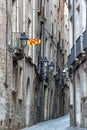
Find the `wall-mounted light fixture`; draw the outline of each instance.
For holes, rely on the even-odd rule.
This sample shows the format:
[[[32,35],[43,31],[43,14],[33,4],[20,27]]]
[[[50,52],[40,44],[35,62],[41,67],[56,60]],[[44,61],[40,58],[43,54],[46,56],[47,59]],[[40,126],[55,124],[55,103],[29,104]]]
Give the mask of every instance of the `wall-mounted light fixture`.
[[[48,57],[43,57],[45,58],[39,58],[39,64],[37,68],[39,69],[37,69],[39,74],[41,74],[45,79],[49,74],[50,72],[54,70],[54,65],[52,61],[49,65],[49,62],[47,58]]]
[[[24,31],[22,34],[21,32],[20,42],[21,40],[21,46],[24,47],[27,45],[27,41],[28,37],[26,35]]]

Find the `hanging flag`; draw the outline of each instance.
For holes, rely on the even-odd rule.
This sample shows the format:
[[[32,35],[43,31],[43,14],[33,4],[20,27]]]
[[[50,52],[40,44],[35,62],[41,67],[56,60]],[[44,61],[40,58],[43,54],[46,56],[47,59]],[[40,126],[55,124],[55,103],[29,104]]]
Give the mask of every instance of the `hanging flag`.
[[[28,47],[29,46],[33,44],[40,44],[41,42],[41,40],[36,38],[28,38],[27,43]]]

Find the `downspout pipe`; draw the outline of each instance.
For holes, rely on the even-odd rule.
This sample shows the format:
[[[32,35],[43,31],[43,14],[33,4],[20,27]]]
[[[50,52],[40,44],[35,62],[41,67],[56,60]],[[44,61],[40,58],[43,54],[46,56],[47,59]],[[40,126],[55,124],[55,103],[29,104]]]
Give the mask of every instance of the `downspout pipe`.
[[[8,43],[8,0],[6,0],[6,72],[4,73],[6,73],[4,86],[7,88],[8,88],[7,79],[7,49],[8,45],[7,47]]]
[[[74,91],[73,95],[74,99],[74,125],[76,125],[76,115],[75,111],[76,113],[75,108],[76,103],[75,98],[75,69],[73,72],[73,87]],[[74,22],[75,16],[74,12],[75,14],[74,10],[74,6],[75,6],[74,0],[73,1],[73,47],[74,45],[74,35],[75,29],[74,31],[75,27],[75,23]]]
[[[43,75],[42,84],[42,96],[43,94],[42,98],[42,102],[43,106],[42,111],[42,120],[44,120],[44,80],[45,80]],[[44,26],[45,23],[43,21],[42,28],[42,33],[43,37],[42,35],[43,41],[43,54],[42,55],[44,59],[44,41],[45,43],[44,38],[44,30],[45,24]],[[42,2],[42,9],[43,13],[42,11],[42,17],[44,17],[44,10],[45,4],[44,0]]]
[[[43,42],[43,55],[42,53],[44,59],[44,32],[45,26],[43,21],[42,26],[42,33],[43,37],[42,35],[43,40],[42,38]],[[44,13],[45,1],[43,0],[42,3],[42,18],[44,18]]]
[[[42,79],[40,87],[40,113],[41,111],[40,117],[40,121],[43,121],[44,119],[44,76],[42,76]],[[44,25],[45,27],[44,22],[45,21],[41,22],[41,36],[42,40],[41,53],[41,57],[44,58]],[[43,19],[44,15],[44,5],[45,7],[44,3],[45,5],[44,0],[42,0],[42,16],[41,16]]]
[[[87,29],[87,0],[86,1],[86,31]],[[87,52],[86,54],[86,70],[87,68]]]

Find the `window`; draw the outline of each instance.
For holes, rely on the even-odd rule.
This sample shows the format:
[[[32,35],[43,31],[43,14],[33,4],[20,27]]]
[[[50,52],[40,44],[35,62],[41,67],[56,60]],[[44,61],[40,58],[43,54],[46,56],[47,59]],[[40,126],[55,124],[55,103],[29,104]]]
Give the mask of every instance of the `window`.
[[[16,32],[16,0],[12,0],[12,32]]]
[[[19,78],[18,76],[19,80],[19,100],[23,100],[23,71],[22,67],[19,67]]]
[[[17,63],[15,62],[13,62],[13,84],[12,89],[13,93],[15,93],[17,88],[17,80],[18,70]]]
[[[42,0],[38,0],[38,7],[41,11],[42,7]]]

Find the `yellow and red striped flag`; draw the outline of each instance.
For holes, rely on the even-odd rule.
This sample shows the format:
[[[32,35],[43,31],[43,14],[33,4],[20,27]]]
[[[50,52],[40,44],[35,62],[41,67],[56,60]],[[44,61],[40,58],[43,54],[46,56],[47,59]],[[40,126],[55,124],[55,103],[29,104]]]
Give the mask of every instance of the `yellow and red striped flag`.
[[[27,43],[28,47],[29,46],[33,44],[40,44],[41,42],[41,40],[36,38],[28,38]]]

